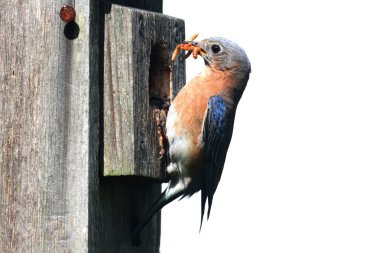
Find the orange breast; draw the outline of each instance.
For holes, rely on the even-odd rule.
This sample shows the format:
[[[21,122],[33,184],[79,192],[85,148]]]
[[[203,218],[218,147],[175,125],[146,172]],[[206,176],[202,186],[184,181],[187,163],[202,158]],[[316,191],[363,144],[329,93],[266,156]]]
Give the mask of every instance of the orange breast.
[[[174,106],[177,113],[177,118],[174,123],[174,127],[176,136],[181,136],[187,139],[191,144],[191,149],[188,150],[189,160],[193,163],[202,162],[198,160],[201,151],[199,143],[208,100],[211,96],[220,94],[223,88],[226,87],[226,78],[217,72],[207,72],[199,75],[187,83],[184,87],[178,94],[174,100],[172,106]],[[198,167],[195,163],[190,167]]]

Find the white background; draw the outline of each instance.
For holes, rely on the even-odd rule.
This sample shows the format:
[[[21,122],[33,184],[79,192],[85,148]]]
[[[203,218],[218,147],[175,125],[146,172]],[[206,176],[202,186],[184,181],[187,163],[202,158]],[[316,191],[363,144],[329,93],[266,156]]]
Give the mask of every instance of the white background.
[[[184,19],[186,23],[186,38],[199,31],[199,39],[215,36],[225,37],[234,40],[245,49],[251,61],[252,71],[249,82],[238,108],[233,136],[220,184],[216,192],[210,218],[199,234],[200,210],[200,195],[169,204],[162,210],[162,230],[161,253],[228,252],[366,252],[380,252],[380,1],[339,1],[335,0],[303,1],[274,1],[204,1],[194,0],[188,1],[164,0],[164,13]],[[203,69],[203,60],[188,58],[187,63],[187,76],[188,80]]]

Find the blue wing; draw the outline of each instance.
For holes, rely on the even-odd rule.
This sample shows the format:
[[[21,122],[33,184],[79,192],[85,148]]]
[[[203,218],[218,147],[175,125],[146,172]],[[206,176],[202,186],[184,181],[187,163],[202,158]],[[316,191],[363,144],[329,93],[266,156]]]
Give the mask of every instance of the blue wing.
[[[232,134],[235,111],[229,104],[225,102],[221,96],[211,96],[208,101],[207,111],[205,116],[202,134],[203,149],[204,153],[204,158],[206,162],[206,167],[204,170],[203,180],[201,190],[201,227],[202,225],[206,200],[208,201],[208,209],[207,218],[209,217],[213,198],[223,170],[227,151],[229,146]]]

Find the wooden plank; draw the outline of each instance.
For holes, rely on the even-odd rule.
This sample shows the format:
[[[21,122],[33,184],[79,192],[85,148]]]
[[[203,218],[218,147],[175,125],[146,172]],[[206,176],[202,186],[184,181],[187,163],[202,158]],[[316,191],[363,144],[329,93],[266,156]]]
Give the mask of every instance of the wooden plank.
[[[90,73],[90,58],[97,54],[89,46],[90,2],[85,0],[75,0],[76,24],[80,33],[70,39],[66,38],[63,31],[70,33],[69,29],[60,19],[58,15],[62,1],[2,1],[0,5],[0,36],[3,40],[0,44],[0,145],[0,252],[88,252],[88,221],[89,169],[99,161],[88,147],[96,147],[96,140],[90,139],[90,130],[95,131],[96,125],[89,127],[90,84],[97,86],[97,72]],[[91,68],[97,69],[97,62],[91,62]]]
[[[170,96],[170,85],[172,85],[174,96],[185,82],[184,61],[176,61],[173,67],[170,62],[170,54],[178,43],[184,40],[184,22],[179,19],[151,12],[113,5],[110,11],[105,17],[104,78],[104,176],[137,175],[160,179],[165,179],[165,159],[159,160],[160,154],[159,137],[153,113],[156,105],[151,101]],[[172,83],[170,83],[170,76],[172,72]]]

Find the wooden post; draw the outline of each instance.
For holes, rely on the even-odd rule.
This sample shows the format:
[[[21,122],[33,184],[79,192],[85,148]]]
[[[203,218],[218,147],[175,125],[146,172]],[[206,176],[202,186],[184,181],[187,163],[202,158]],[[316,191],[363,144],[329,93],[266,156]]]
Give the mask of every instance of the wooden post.
[[[0,148],[0,252],[159,252],[160,228],[160,216],[156,216],[142,234],[142,246],[138,248],[131,247],[130,231],[137,218],[160,192],[160,185],[151,180],[133,177],[103,177],[102,173],[104,126],[103,121],[103,70],[104,44],[102,31],[104,30],[103,2],[92,0],[65,1],[65,4],[75,4],[76,17],[74,23],[67,24],[60,20],[59,13],[62,1],[3,1],[0,5]],[[144,7],[144,3],[153,11],[162,11],[162,1],[128,1],[131,7]]]
[[[0,10],[0,119],[0,244],[0,252],[86,252],[88,247],[88,227],[89,181],[98,163],[97,155],[98,138],[89,138],[98,131],[98,122],[89,104],[100,97],[96,91],[98,86],[97,73],[94,69],[98,64],[98,45],[90,40],[97,37],[96,33],[90,34],[99,27],[95,24],[89,26],[96,17],[95,6],[93,2],[77,0],[75,3],[76,17],[73,27],[79,27],[79,34],[60,20],[59,13],[62,1],[6,1],[1,3]],[[65,29],[67,34],[74,35],[69,40],[65,35]]]

